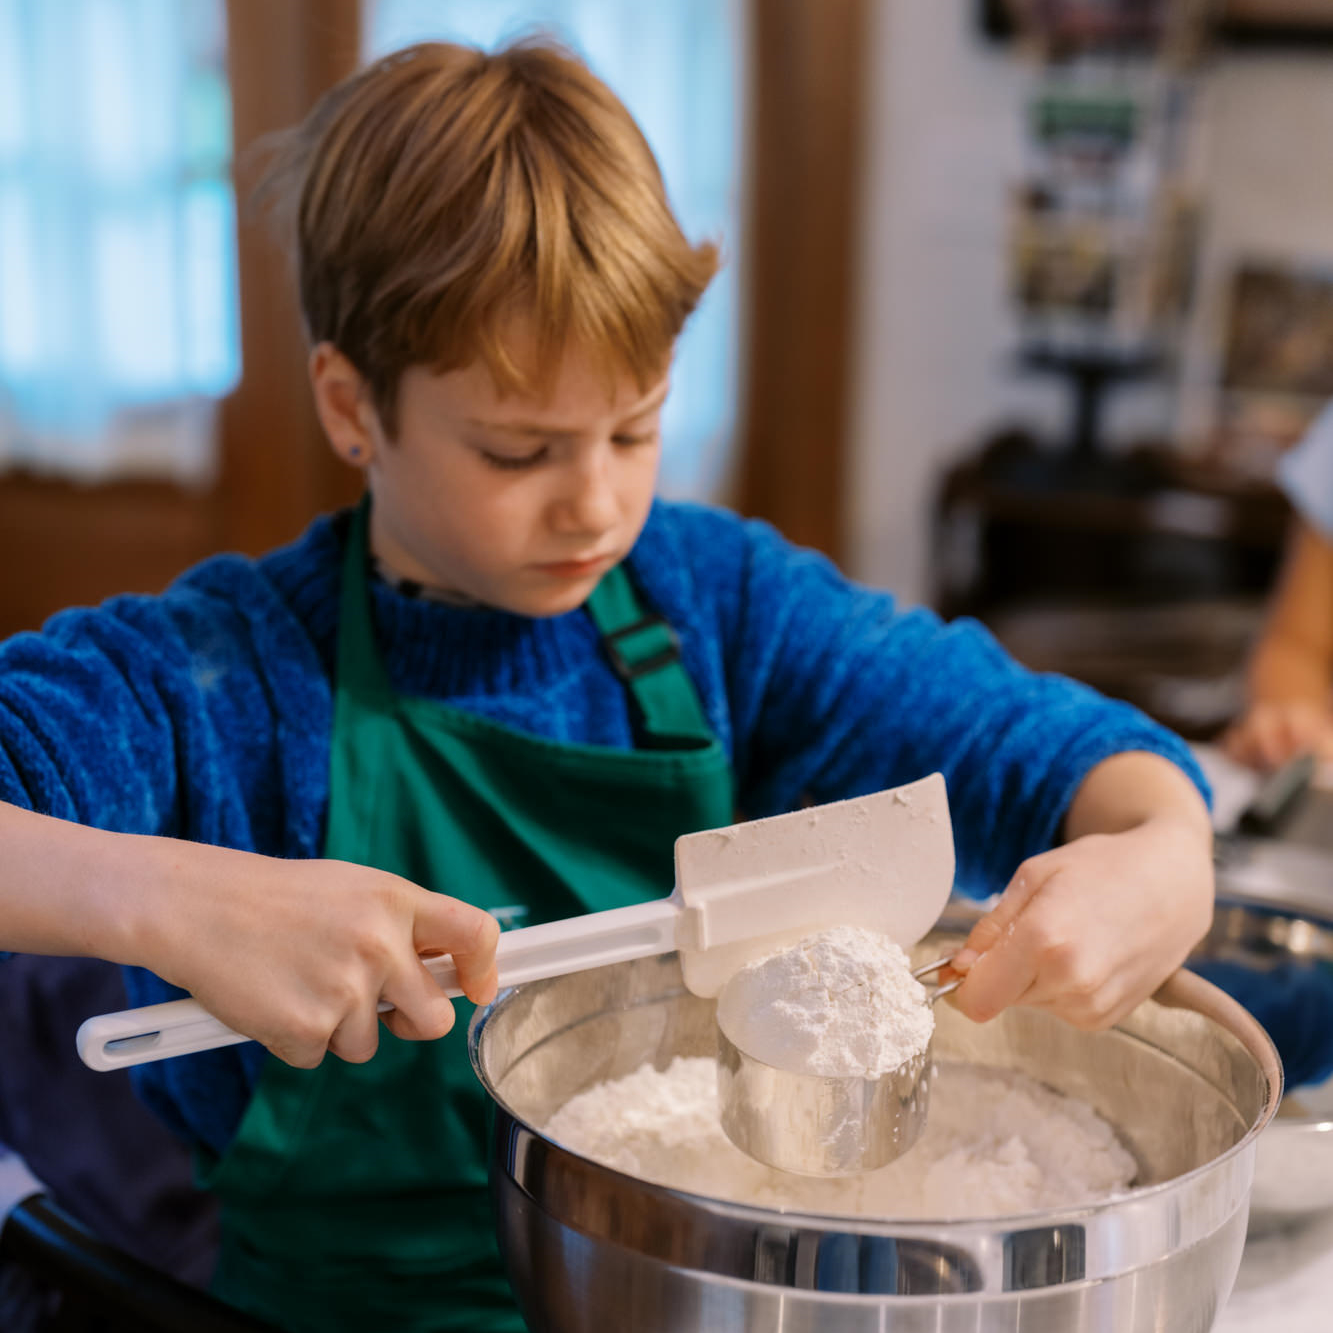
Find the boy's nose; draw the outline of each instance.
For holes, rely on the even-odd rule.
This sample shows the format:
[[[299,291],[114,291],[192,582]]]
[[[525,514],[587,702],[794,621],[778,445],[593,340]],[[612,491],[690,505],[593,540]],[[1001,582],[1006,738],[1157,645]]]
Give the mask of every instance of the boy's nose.
[[[571,472],[567,487],[558,506],[559,517],[567,530],[590,534],[601,534],[615,525],[619,510],[610,462],[605,456],[581,461]]]

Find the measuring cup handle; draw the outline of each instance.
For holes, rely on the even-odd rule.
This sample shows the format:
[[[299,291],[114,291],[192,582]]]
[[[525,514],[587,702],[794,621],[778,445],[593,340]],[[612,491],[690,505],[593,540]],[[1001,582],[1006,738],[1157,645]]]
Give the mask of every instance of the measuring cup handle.
[[[953,955],[951,954],[924,965],[913,968],[911,974],[914,979],[921,981],[927,976],[942,969],[951,963]]]
[[[932,1004],[952,993],[960,987],[964,978],[956,977],[937,987],[932,991],[928,992],[928,1003]]]

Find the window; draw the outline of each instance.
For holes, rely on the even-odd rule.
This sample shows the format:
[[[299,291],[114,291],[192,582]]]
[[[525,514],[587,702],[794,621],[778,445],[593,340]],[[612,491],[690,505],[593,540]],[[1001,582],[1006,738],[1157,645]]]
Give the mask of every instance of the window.
[[[661,488],[667,495],[708,498],[717,494],[725,478],[734,427],[738,356],[738,282],[736,242],[740,211],[737,169],[741,90],[742,0],[674,0],[669,4],[643,4],[633,0],[367,0],[364,44],[368,59],[421,40],[457,40],[488,48],[539,26],[577,50],[618,95],[638,121],[658,157],[676,213],[691,240],[714,239],[721,245],[724,264],[684,331],[678,347],[671,394],[663,419],[664,447]]]
[[[203,481],[214,470],[213,403],[233,386],[239,374],[233,197],[229,180],[230,108],[225,75],[225,12],[220,0],[0,0],[0,464],[98,480],[131,474]]]

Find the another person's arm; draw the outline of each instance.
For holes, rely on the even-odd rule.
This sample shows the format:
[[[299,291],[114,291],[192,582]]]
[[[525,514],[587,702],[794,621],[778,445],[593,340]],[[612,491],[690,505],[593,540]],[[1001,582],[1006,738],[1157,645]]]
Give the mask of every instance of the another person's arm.
[[[1273,770],[1302,751],[1333,760],[1333,542],[1319,533],[1307,520],[1299,519],[1294,533],[1262,635],[1248,672],[1246,711],[1223,738],[1226,751],[1238,761],[1263,770]]]
[[[0,802],[0,948],[12,951],[101,957],[117,963],[142,965],[192,994],[225,1023],[255,1038],[290,1064],[312,1068],[328,1050],[351,1062],[369,1059],[377,1045],[381,996],[396,1005],[383,1021],[399,1037],[430,1040],[453,1026],[453,1007],[418,958],[430,950],[453,954],[464,991],[479,1004],[494,998],[497,922],[479,909],[377,870],[332,860],[288,860],[168,838],[104,832]]]
[[[995,908],[974,927],[954,966],[967,974],[954,1000],[970,1018],[983,1022],[1014,1003],[1046,1009],[1083,1028],[1102,1028],[1118,1022],[1180,965],[1210,924],[1213,900],[1212,830],[1208,811],[1195,785],[1173,762],[1152,753],[1131,752],[1111,756],[1092,769],[1077,789],[1064,823],[1065,844],[1026,860],[1019,868]]]

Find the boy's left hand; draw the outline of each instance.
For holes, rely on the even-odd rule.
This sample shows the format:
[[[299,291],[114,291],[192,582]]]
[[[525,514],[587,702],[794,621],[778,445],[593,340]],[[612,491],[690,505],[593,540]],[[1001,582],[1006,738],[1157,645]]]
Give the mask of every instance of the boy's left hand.
[[[974,926],[953,967],[966,975],[953,1000],[974,1021],[987,1021],[1014,1003],[1048,1010],[1084,1030],[1111,1027],[1154,991],[1181,964],[1208,927],[1212,911],[1213,871],[1211,839],[1196,821],[1169,815],[1157,816],[1119,833],[1091,833],[1023,862],[993,910]]]

